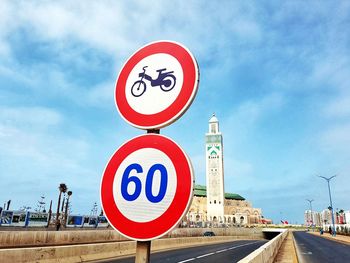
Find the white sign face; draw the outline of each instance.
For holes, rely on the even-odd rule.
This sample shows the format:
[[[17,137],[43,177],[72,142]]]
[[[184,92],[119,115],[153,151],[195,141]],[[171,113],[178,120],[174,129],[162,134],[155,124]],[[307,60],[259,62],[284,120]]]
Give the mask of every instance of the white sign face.
[[[156,114],[168,108],[176,99],[180,93],[183,82],[183,74],[181,65],[175,57],[162,53],[147,56],[135,65],[130,73],[126,83],[126,98],[128,103],[136,112],[144,114]]]
[[[168,156],[161,151],[150,148],[144,148],[130,154],[120,165],[116,173],[113,188],[114,199],[117,204],[120,211],[124,216],[135,222],[146,222],[154,220],[163,214],[168,208],[173,200],[177,184],[176,172],[174,166]],[[154,173],[148,173],[158,163],[158,168],[154,170]],[[139,181],[136,182],[129,179],[137,177]],[[129,166],[130,173],[126,174],[125,173]],[[130,204],[130,199],[132,199],[132,207]],[[136,168],[142,168],[142,172]],[[148,183],[151,187],[145,187]]]

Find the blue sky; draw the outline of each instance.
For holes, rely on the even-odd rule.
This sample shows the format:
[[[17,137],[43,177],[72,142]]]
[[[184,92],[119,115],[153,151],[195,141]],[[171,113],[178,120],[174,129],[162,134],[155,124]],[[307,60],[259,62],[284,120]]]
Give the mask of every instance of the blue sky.
[[[205,184],[205,158],[204,135],[208,128],[208,121],[214,111],[218,117],[224,138],[225,191],[240,194],[263,210],[263,214],[277,222],[282,219],[295,223],[303,222],[303,212],[310,206],[305,199],[314,199],[313,208],[320,211],[329,205],[326,182],[315,175],[331,176],[338,175],[331,183],[335,208],[349,210],[350,132],[350,89],[348,79],[350,75],[350,1],[219,1],[151,1],[5,1],[0,3],[0,178],[1,182],[0,205],[11,198],[14,210],[24,205],[34,207],[42,193],[57,206],[58,184],[64,181],[72,192],[72,210],[76,213],[89,213],[95,201],[99,203],[99,185],[103,170],[112,153],[125,141],[144,132],[130,126],[119,116],[114,103],[114,91],[117,75],[126,59],[140,47],[150,42],[163,39],[178,41],[188,47],[197,59],[201,73],[199,90],[191,108],[177,121],[160,132],[172,138],[184,148],[193,162],[197,184]]]

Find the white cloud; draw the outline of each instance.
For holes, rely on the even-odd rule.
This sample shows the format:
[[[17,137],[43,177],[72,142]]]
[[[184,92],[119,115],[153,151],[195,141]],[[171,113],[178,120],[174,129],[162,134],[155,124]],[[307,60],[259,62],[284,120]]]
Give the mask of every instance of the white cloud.
[[[43,40],[60,41],[65,41],[76,40],[88,43],[97,48],[105,49],[113,54],[121,44],[124,48],[127,46],[120,34],[120,26],[122,21],[127,19],[118,4],[105,3],[81,2],[83,3],[61,2],[23,2],[18,6],[20,17],[27,26],[33,28],[35,34]]]
[[[192,51],[196,51],[196,55],[210,60],[220,55],[224,64],[229,64],[227,53],[233,50],[230,44],[226,39],[227,35],[234,34],[236,40],[255,41],[261,37],[261,29],[256,20],[254,6],[249,4],[230,4],[230,8],[224,8],[213,3],[209,5],[196,1],[188,3],[167,3],[159,2],[156,6],[141,2],[131,3],[125,3],[109,1],[100,3],[63,1],[57,2],[23,1],[14,3],[9,1],[6,5],[6,17],[16,17],[16,23],[11,24],[11,19],[3,19],[5,28],[9,28],[4,34],[9,42],[10,35],[23,30],[37,46],[48,45],[44,49],[53,57],[48,60],[42,60],[38,63],[28,65],[14,61],[5,66],[0,65],[7,75],[18,82],[24,82],[23,88],[30,88],[43,97],[65,97],[79,105],[83,100],[85,105],[103,105],[107,100],[111,89],[106,86],[110,84],[114,88],[115,79],[102,82],[87,84],[84,91],[70,75],[74,71],[73,66],[77,68],[86,74],[86,70],[93,70],[97,71],[105,66],[98,60],[87,58],[81,51],[93,53],[97,51],[107,55],[119,66],[138,47],[146,42],[156,40],[160,38],[168,38],[179,41],[183,40],[192,47]],[[211,16],[203,16],[203,12],[210,12]],[[3,46],[8,46],[8,42],[2,41]],[[83,43],[83,47],[74,47]],[[222,68],[222,64],[215,67]],[[235,20],[230,21],[233,15]],[[169,13],[170,9],[174,11]]]
[[[256,20],[256,12],[253,5],[237,3],[230,4],[230,8],[225,8],[214,3],[210,4],[204,4],[199,1],[170,3],[160,2],[154,5],[141,2],[130,2],[126,3],[109,1],[96,3],[92,2],[73,2],[69,1],[51,2],[40,2],[26,1],[15,3],[9,2],[5,11],[6,17],[16,17],[16,21],[5,34],[21,27],[31,32],[33,38],[44,41],[50,41],[59,44],[78,41],[118,57],[128,56],[137,47],[148,41],[167,38],[174,39],[179,41],[184,40],[189,43],[199,51],[201,56],[211,55],[213,48],[218,50],[224,48],[231,51],[230,45],[222,40],[232,33],[236,35],[236,40],[255,41],[261,37],[261,29]],[[8,27],[13,22],[3,18],[4,27]],[[210,13],[210,16],[203,16],[203,13]],[[207,42],[207,45],[202,45],[203,41]]]
[[[98,200],[98,185],[103,166],[99,168],[99,161],[91,157],[93,142],[88,139],[91,135],[80,127],[76,127],[72,124],[59,112],[50,108],[38,107],[1,107],[0,112],[0,155],[1,177],[3,189],[0,194],[1,200],[5,198],[13,198],[13,209],[18,209],[20,205],[27,204],[33,206],[38,199],[40,194],[45,194],[48,200],[57,198],[56,191],[58,184],[62,182],[67,183],[74,194],[75,211],[87,205],[81,200],[85,200],[87,190],[90,200],[92,196]],[[25,198],[21,195],[25,192]]]
[[[232,155],[226,155],[224,156],[225,168],[224,166],[225,172],[225,177],[228,178],[234,178],[236,179],[231,181],[240,181],[240,185],[244,182],[250,181],[254,175],[255,170],[253,164],[247,161],[237,159],[237,155],[236,158],[231,157]],[[233,182],[233,184],[238,184],[235,182]]]
[[[18,107],[14,108],[6,107],[1,107],[0,115],[0,119],[2,120],[3,125],[13,125],[21,127],[26,127],[32,129],[41,128],[47,129],[49,126],[61,124],[63,120],[63,116],[58,112],[54,110],[46,108],[40,107]]]
[[[245,41],[249,41],[258,42],[261,40],[262,36],[262,31],[259,24],[251,18],[247,18],[247,17],[243,18],[241,16],[238,20],[231,24],[231,27],[233,31],[238,37],[240,39],[245,39]]]
[[[206,168],[205,160],[204,151],[203,149],[203,154],[200,154],[195,156],[191,156],[190,159],[192,163],[194,169],[195,179],[195,183],[198,184],[206,184]]]
[[[317,86],[328,89],[341,90],[345,90],[349,88],[348,79],[349,74],[350,76],[350,63],[349,58],[343,53],[348,51],[338,51],[338,53],[333,52],[330,54],[322,56],[313,66],[314,66],[312,73],[310,77],[311,82],[315,83],[322,84]]]
[[[321,147],[322,147],[324,151],[329,152],[333,154],[337,154],[338,160],[344,158],[349,158],[350,156],[350,150],[349,152],[350,146],[350,123],[346,123],[344,124],[332,125],[326,129],[326,130],[321,133],[320,141]]]
[[[2,158],[12,163],[16,163],[16,158],[26,157],[25,163],[32,162],[46,169],[51,169],[54,167],[70,167],[74,166],[78,169],[77,163],[85,158],[90,145],[81,138],[72,138],[70,134],[66,136],[64,132],[66,123],[62,115],[51,109],[35,107],[31,108],[28,107],[24,108],[1,108],[0,118],[2,121],[0,127],[0,145]]]
[[[9,33],[15,28],[18,26],[19,21],[15,19],[13,15],[15,11],[15,9],[13,5],[11,5],[10,1],[1,1],[0,10],[0,58],[4,59],[4,58],[9,56],[10,54],[11,49],[8,43],[6,38]]]
[[[10,51],[10,47],[9,46],[5,41],[1,39],[1,36],[0,38],[0,57],[5,57],[9,56]]]
[[[237,109],[233,109],[233,111],[228,114],[229,118],[225,120],[226,125],[230,130],[232,126],[236,130],[246,127],[243,129],[246,130],[252,127],[264,118],[265,118],[267,114],[273,111],[280,110],[284,106],[286,102],[284,96],[279,93],[271,93],[259,99],[248,100],[240,104]]]
[[[112,104],[113,100],[114,102],[114,97],[115,83],[111,82],[106,82],[108,83],[103,83],[91,89],[87,92],[86,98],[86,102],[87,102],[91,105],[93,105],[99,107],[105,107],[108,105]]]
[[[337,97],[329,102],[329,104],[326,104],[325,107],[324,111],[323,111],[327,117],[332,118],[342,118],[346,117],[350,118],[350,93],[349,95],[345,95],[338,97]]]

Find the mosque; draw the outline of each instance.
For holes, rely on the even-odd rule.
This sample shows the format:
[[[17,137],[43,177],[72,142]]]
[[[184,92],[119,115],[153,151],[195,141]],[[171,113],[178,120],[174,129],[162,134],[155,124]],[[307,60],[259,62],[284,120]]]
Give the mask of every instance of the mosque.
[[[225,193],[224,186],[224,172],[223,149],[223,138],[222,134],[219,130],[219,122],[214,113],[209,122],[209,130],[205,137],[206,141],[205,145],[206,157],[206,186],[199,185],[195,185],[193,201],[183,221],[183,225],[196,226],[224,226],[257,224],[264,221],[260,208],[253,208],[251,203],[238,194],[232,193]]]

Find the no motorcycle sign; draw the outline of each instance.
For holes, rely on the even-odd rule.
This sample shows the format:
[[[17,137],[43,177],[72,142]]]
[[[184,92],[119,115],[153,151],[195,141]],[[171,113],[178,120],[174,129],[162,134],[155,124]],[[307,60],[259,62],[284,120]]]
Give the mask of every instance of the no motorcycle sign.
[[[191,104],[197,92],[199,79],[199,72],[197,63],[193,56],[185,47],[178,43],[167,41],[162,41],[149,44],[136,51],[128,60],[125,64],[120,73],[116,84],[115,97],[117,108],[121,115],[127,122],[136,127],[142,129],[158,129],[166,126],[170,124],[180,117],[188,108]]]

